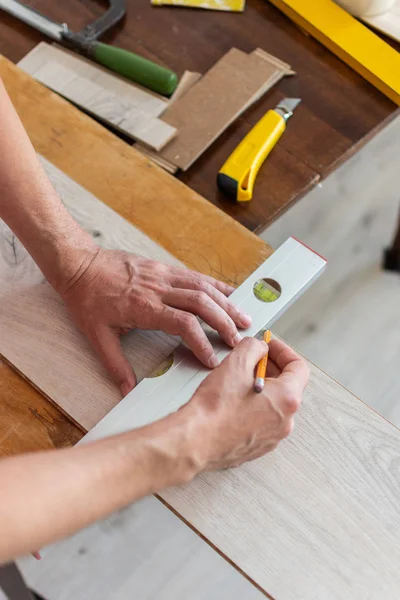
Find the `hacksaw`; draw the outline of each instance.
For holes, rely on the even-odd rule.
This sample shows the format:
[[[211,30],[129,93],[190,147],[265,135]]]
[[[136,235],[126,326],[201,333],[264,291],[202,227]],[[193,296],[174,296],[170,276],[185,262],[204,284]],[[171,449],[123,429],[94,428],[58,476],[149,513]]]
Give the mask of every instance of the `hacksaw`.
[[[252,325],[245,333],[250,336],[259,336],[265,329],[270,327],[293,303],[324,271],[327,261],[322,257],[296,239],[291,237],[283,244],[232,293],[229,300],[252,317]],[[145,379],[132,391],[79,442],[84,443],[140,427],[159,419],[177,410],[189,400],[201,383],[211,371],[201,364],[187,347],[182,344],[174,351],[169,369],[163,369],[160,376]],[[215,333],[209,333],[209,339],[219,360],[222,361],[231,351]]]
[[[126,14],[125,0],[107,0],[107,10],[93,22],[85,26],[81,31],[75,32],[70,29],[66,23],[58,23],[50,19],[36,10],[16,0],[0,0],[0,8],[13,16],[63,45],[84,55],[94,59],[98,62],[125,77],[159,93],[169,96],[173,93],[177,86],[178,80],[176,74],[170,70],[130,51],[99,42],[97,39],[122,20]]]

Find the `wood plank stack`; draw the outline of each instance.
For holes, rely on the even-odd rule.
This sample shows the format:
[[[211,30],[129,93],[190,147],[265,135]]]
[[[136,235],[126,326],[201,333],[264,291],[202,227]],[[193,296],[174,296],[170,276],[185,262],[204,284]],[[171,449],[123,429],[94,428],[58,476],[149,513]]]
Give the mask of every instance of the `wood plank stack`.
[[[177,91],[169,101],[137,86],[72,53],[42,42],[18,63],[20,67],[39,81],[90,113],[95,115],[140,143],[136,146],[155,162],[170,172],[174,172],[178,169],[187,170],[195,161],[217,138],[226,128],[284,76],[292,73],[289,65],[259,49],[249,54],[233,48],[225,55],[202,77],[198,74],[186,72]]]

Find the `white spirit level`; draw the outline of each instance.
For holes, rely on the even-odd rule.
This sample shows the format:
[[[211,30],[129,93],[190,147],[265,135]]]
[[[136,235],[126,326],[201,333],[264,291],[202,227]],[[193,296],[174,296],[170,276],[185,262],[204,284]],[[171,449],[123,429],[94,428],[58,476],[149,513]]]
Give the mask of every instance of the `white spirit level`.
[[[294,238],[291,237],[277,250],[232,293],[230,300],[252,317],[252,326],[246,331],[246,335],[255,336],[268,327],[321,275],[326,265],[326,260]],[[82,442],[91,441],[142,426],[175,411],[188,401],[209,372],[184,345],[180,345],[174,352],[170,367],[165,373],[157,377],[145,379],[130,393],[83,438]],[[214,331],[208,336],[220,361],[231,351]]]

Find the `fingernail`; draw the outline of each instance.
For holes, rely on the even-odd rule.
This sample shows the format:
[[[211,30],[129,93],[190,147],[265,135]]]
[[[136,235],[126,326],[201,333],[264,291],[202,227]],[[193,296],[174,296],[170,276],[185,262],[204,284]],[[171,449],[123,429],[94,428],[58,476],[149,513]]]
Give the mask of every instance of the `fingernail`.
[[[233,344],[235,345],[239,344],[242,339],[242,337],[239,333],[235,333],[237,334],[233,337]]]
[[[248,327],[250,326],[252,322],[252,318],[247,314],[242,312],[240,315],[240,320],[243,327]]]
[[[220,362],[218,358],[214,353],[209,360],[209,364],[211,368],[216,368],[218,365],[219,367]]]

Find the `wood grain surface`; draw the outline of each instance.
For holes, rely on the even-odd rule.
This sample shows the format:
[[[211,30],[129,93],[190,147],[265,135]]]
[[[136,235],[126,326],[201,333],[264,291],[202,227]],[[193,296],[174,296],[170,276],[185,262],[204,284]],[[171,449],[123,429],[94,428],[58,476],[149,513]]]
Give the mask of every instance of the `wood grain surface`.
[[[0,343],[0,354],[83,429],[89,430],[121,400],[120,392],[106,372],[87,340],[74,325],[60,297],[45,280],[41,272],[20,242],[0,220],[0,329],[2,333]],[[46,171],[66,207],[78,223],[93,235],[98,244],[105,248],[120,249],[176,266],[184,265],[108,207],[45,160]],[[124,337],[124,350],[136,373],[139,380],[152,374],[179,343],[178,338],[157,332],[134,331]]]
[[[0,74],[11,96],[37,150],[49,160],[143,231],[172,254],[189,266],[203,272],[240,284],[270,253],[269,247],[195,193],[156,167],[125,144],[66,102],[33,80],[6,60],[0,58]],[[0,369],[0,398],[5,410],[0,410],[0,454],[5,455],[41,447],[57,447],[75,443],[81,433],[56,409],[3,362]],[[182,237],[175,236],[179,229]]]
[[[279,446],[278,450],[260,459],[231,470],[201,475],[188,485],[162,491],[159,496],[170,508],[275,600],[341,600],[349,598],[353,600],[396,600],[400,584],[398,531],[400,526],[400,507],[397,499],[400,492],[400,431],[315,366],[309,363],[311,374],[293,434]],[[146,401],[132,392],[132,404],[129,397],[101,423],[97,430],[101,437],[156,420],[188,401],[194,387],[188,384],[170,395],[161,396],[149,393]],[[96,427],[87,439],[97,439]]]
[[[74,445],[83,436],[83,432],[70,421],[61,411],[51,404],[21,376],[17,374],[13,368],[0,359],[0,457],[9,456],[22,452],[31,452],[40,450],[65,447]]]
[[[311,376],[292,436],[281,444],[277,451],[234,470],[202,475],[189,485],[162,492],[161,498],[276,600],[355,600],[398,600],[400,585],[398,532],[400,528],[400,508],[398,500],[400,492],[400,431],[316,367],[311,365]]]
[[[279,214],[354,152],[399,112],[392,103],[315,40],[306,36],[282,14],[265,0],[247,0],[244,14],[194,10],[174,7],[151,7],[149,0],[127,0],[127,19],[103,37],[103,41],[117,44],[176,70],[180,76],[186,70],[204,73],[234,45],[247,53],[260,47],[290,64],[297,73],[294,77],[285,79],[229,128],[226,132],[180,179],[253,231],[260,231]],[[215,184],[216,174],[229,155],[254,124],[285,96],[301,97],[303,101],[284,136],[259,173],[252,203],[244,207],[231,204],[218,191]],[[67,3],[55,3],[50,0],[31,0],[29,4],[59,22],[67,22],[73,30],[78,30],[104,12],[105,4],[91,0],[71,0]],[[0,14],[0,52],[16,62],[45,37],[8,15]]]

